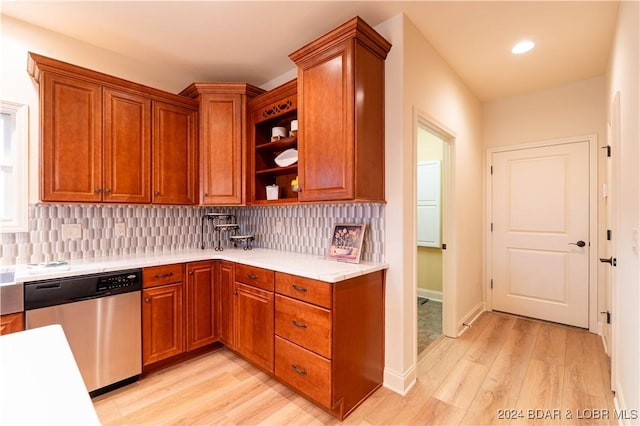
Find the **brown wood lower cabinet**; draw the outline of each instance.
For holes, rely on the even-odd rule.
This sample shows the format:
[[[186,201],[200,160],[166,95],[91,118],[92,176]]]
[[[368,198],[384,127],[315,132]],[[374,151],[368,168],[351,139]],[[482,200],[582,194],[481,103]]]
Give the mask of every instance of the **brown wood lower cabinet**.
[[[275,354],[275,376],[282,381],[317,403],[342,420],[365,399],[382,384],[384,363],[384,270],[332,284],[282,273],[276,273]]]
[[[235,341],[235,326],[234,315],[235,311],[234,304],[235,297],[234,268],[234,263],[226,261],[219,261],[216,268],[216,312],[218,333],[220,342],[232,350],[236,350]]]
[[[19,312],[17,313],[7,314],[0,316],[0,335],[8,334],[25,330],[24,321],[24,312]]]
[[[142,293],[143,306],[142,310],[143,360],[143,366],[175,356],[184,351],[183,328],[183,302],[182,298],[183,283],[178,283],[144,289]]]
[[[189,351],[214,343],[218,338],[215,321],[215,261],[190,262],[186,266],[186,274],[187,278],[186,285],[186,350]]]
[[[235,299],[234,303],[235,317],[235,337],[236,351],[244,357],[266,371],[273,373],[274,359],[274,271],[237,264],[235,264]]]
[[[266,371],[342,420],[382,384],[384,363],[384,270],[334,283],[330,283],[227,261],[217,260],[143,268],[143,366],[154,364],[150,369],[173,362],[178,355],[219,341],[258,367]]]

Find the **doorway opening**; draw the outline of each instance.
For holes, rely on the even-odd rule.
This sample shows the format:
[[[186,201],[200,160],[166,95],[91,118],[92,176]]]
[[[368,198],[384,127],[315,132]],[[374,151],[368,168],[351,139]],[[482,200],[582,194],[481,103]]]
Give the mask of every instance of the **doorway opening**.
[[[417,252],[416,256],[417,308],[417,350],[418,356],[443,334],[444,274],[444,226],[446,219],[445,211],[447,166],[448,154],[448,144],[446,138],[426,123],[419,121],[417,126],[416,171],[416,230]]]

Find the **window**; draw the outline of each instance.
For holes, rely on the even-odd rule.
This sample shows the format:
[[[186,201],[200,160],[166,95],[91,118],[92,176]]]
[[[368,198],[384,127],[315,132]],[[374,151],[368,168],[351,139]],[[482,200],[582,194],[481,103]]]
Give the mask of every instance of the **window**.
[[[27,220],[28,210],[28,106],[0,100],[0,232],[26,232],[28,228]]]

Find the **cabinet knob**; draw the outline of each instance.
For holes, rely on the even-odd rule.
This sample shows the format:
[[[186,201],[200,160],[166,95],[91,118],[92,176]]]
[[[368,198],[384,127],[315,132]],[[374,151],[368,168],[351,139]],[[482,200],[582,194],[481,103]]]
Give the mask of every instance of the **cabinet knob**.
[[[159,191],[155,191],[154,194],[155,196],[159,196],[160,194],[160,192]]]
[[[194,275],[194,272],[193,271],[189,271],[188,274],[188,275],[192,275],[190,276]]]
[[[205,199],[208,195],[209,194],[205,192],[204,194],[203,192],[203,197],[205,197]]]
[[[150,303],[151,301],[152,300],[148,297],[144,299],[145,303]]]
[[[95,194],[100,194],[102,190],[100,189],[102,188],[95,188],[94,191]]]
[[[106,188],[105,191],[106,194],[110,194],[111,192],[111,188]]]
[[[236,290],[234,290],[233,294],[237,296],[238,295],[238,291]]]

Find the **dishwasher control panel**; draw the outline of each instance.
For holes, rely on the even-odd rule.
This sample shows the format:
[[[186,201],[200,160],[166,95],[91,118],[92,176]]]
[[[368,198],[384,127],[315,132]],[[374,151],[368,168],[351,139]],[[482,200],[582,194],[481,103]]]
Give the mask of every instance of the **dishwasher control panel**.
[[[132,272],[127,274],[120,274],[112,276],[104,277],[100,277],[98,281],[96,291],[100,292],[118,289],[139,289],[141,278],[140,274],[136,272]]]
[[[132,269],[130,270],[106,272],[102,273],[28,282],[24,286],[24,301],[25,311],[29,310],[104,297],[142,290],[142,269]]]

